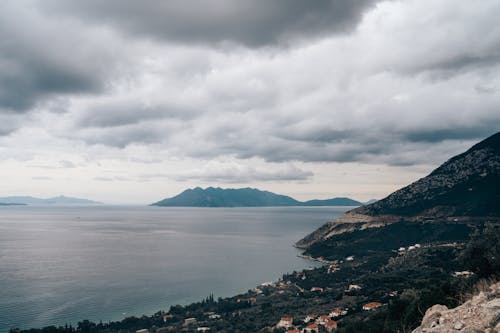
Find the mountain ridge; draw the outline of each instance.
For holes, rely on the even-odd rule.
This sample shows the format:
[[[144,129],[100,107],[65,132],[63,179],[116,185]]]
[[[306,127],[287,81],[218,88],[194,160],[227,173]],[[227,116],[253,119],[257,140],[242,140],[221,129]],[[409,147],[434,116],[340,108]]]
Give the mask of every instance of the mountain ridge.
[[[192,189],[188,189],[173,197],[161,200],[152,204],[152,206],[171,207],[261,207],[284,206],[359,206],[364,203],[348,198],[335,198],[322,200],[316,199],[303,202],[295,199],[289,196],[277,194],[269,191],[265,191],[254,188],[248,188],[229,189],[209,187],[204,189],[197,187]]]
[[[0,197],[0,202],[2,203],[11,205],[15,204],[20,205],[94,205],[101,204],[100,202],[79,198],[70,197],[59,195],[59,196],[48,198],[40,198],[29,196],[14,196]]]
[[[476,144],[464,152],[449,159],[426,176],[392,193],[386,197],[369,205],[361,206],[347,212],[333,222],[329,222],[300,240],[295,245],[300,248],[307,248],[317,242],[342,233],[360,229],[383,226],[403,220],[423,221],[438,219],[456,221],[466,220],[471,221],[494,219],[500,219],[500,143],[500,131]]]

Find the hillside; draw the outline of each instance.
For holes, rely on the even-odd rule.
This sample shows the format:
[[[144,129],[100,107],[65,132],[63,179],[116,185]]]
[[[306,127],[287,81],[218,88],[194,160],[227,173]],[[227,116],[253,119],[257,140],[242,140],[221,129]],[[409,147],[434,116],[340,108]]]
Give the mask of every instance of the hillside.
[[[28,196],[10,196],[8,197],[1,197],[0,202],[7,204],[35,205],[90,205],[101,204],[98,202],[85,199],[75,198],[63,196],[59,196],[45,199]]]
[[[500,218],[500,132],[475,145],[465,152],[452,158],[426,176],[378,201],[371,204],[359,207],[347,212],[336,221],[327,223],[319,229],[297,242],[296,246],[306,248],[316,242],[347,231],[351,231],[355,228],[363,229],[382,226],[403,220],[422,221],[440,219],[455,221],[464,221],[496,219]],[[357,223],[356,227],[351,223]]]
[[[500,132],[475,145],[465,152],[452,158],[436,169],[427,176],[393,193],[387,197],[375,203],[355,209],[355,213],[373,216],[382,215],[389,215],[414,216],[418,215],[443,216],[500,216],[500,151]]]
[[[176,196],[162,200],[152,204],[153,206],[188,207],[259,207],[282,206],[358,206],[363,204],[359,202],[348,198],[336,198],[324,200],[313,200],[302,202],[288,196],[276,194],[268,191],[263,191],[252,188],[228,189],[209,187],[205,189],[197,187],[193,189],[188,189]]]

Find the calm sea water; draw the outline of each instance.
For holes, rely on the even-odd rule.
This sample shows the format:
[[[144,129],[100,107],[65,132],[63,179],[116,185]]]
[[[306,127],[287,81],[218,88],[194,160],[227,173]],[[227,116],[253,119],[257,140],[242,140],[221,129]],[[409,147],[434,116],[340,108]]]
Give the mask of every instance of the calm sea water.
[[[296,256],[300,252],[292,247],[293,243],[325,222],[334,219],[348,208],[340,207],[227,208],[191,208],[129,207],[0,207],[0,333],[12,327],[26,328],[75,323],[83,319],[98,321],[118,320],[131,315],[151,314],[175,304],[184,304],[198,300],[211,294],[223,297],[243,292],[265,281],[276,280],[284,273],[315,265]]]

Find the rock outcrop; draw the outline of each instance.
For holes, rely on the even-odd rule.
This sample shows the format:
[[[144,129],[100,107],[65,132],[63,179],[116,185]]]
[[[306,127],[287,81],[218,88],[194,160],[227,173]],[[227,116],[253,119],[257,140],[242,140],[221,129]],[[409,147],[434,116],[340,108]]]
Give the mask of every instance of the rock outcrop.
[[[427,310],[420,326],[411,333],[460,333],[477,333],[481,332],[488,333],[500,333],[500,282],[490,286],[488,291],[482,292],[475,296],[470,300],[455,308],[449,309],[443,305],[435,305]]]

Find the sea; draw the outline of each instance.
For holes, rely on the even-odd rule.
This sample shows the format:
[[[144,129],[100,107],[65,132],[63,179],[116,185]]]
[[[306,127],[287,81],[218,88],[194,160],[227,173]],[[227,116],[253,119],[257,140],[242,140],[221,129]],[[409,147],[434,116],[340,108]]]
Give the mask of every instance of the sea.
[[[75,324],[85,319],[104,322],[120,320],[128,316],[150,315],[160,310],[168,310],[171,305],[192,303],[213,294],[215,298],[230,296],[245,292],[264,282],[277,280],[285,273],[319,265],[297,256],[301,251],[293,247],[294,242],[345,212],[350,207],[284,207],[254,208],[190,208],[118,206],[55,207],[49,206],[2,206],[0,210],[0,333],[15,327],[23,329],[53,325]]]

